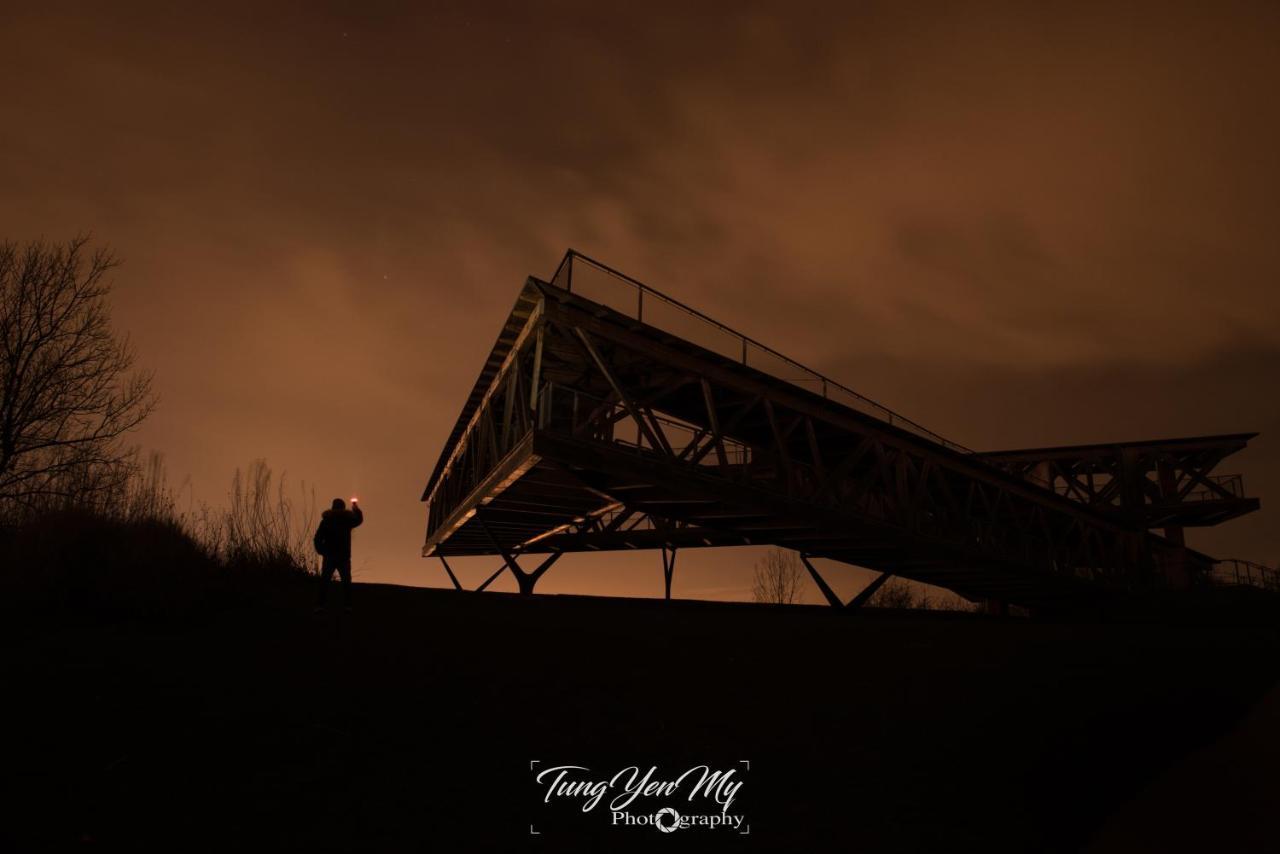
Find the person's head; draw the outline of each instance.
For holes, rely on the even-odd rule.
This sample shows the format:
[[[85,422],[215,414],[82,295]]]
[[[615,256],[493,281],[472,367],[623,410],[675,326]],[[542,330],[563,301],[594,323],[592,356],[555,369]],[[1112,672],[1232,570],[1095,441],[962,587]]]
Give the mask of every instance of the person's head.
[[[345,501],[341,498],[334,498],[330,507],[334,510],[344,510],[346,507]]]

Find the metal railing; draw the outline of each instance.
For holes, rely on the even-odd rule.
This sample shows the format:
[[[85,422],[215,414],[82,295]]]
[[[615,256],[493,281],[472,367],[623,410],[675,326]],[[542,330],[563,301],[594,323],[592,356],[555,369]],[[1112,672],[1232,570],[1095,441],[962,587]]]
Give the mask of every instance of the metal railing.
[[[758,342],[637,280],[571,249],[565,255],[551,280],[551,284],[601,304],[626,316],[657,328],[850,408],[873,416],[891,425],[923,437],[959,453],[974,454],[972,450],[943,436]]]
[[[1239,559],[1224,559],[1215,562],[1208,576],[1211,583],[1229,586],[1252,586],[1280,593],[1280,573],[1277,569],[1253,562]]]
[[[1206,479],[1219,487],[1222,492],[1203,485],[1198,485],[1181,500],[1186,501],[1199,501],[1222,500],[1224,492],[1237,499],[1244,498],[1243,479],[1241,474],[1228,474],[1226,475],[1210,475]]]

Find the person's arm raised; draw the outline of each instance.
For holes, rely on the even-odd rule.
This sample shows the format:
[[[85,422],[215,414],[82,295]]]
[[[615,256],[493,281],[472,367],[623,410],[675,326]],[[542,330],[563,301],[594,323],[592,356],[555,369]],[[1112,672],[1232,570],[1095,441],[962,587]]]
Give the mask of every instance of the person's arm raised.
[[[353,520],[351,526],[352,528],[357,527],[363,523],[363,513],[359,505],[353,501],[351,509]]]

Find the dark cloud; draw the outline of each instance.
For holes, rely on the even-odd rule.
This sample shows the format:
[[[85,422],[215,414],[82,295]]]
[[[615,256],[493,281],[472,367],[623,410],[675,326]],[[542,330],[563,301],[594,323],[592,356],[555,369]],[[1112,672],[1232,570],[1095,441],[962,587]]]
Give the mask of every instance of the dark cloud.
[[[91,231],[126,259],[118,278],[117,315],[157,374],[164,405],[140,436],[215,500],[234,465],[261,455],[332,494],[366,492],[371,512],[363,543],[370,577],[416,580],[423,522],[416,496],[524,275],[547,275],[570,244],[621,268],[971,446],[988,447],[1258,429],[1275,426],[1280,194],[1275,6],[1012,6],[980,12],[889,4],[674,4],[629,14],[607,4],[303,4],[181,7],[165,4],[33,6],[11,12],[0,34],[0,235],[14,239]],[[1274,561],[1280,553],[1264,513],[1221,531],[1222,549]],[[1265,435],[1240,461],[1255,493],[1275,493],[1279,455]],[[706,558],[705,590],[737,584],[728,558]]]

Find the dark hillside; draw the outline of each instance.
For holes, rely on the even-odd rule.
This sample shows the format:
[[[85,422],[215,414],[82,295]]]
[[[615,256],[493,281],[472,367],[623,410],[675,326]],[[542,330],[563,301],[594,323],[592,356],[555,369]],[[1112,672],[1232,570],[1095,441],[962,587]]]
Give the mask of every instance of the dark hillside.
[[[750,817],[750,836],[682,830],[659,841],[778,850],[1070,850],[1079,846],[1113,808],[1176,759],[1224,731],[1275,682],[1280,668],[1274,619],[1218,619],[1199,611],[1173,622],[1045,623],[943,614],[870,613],[849,619],[815,608],[775,609],[749,605],[504,595],[358,585],[355,614],[312,615],[310,587],[269,586],[258,600],[182,622],[82,620],[9,631],[0,667],[8,711],[4,834],[20,849],[66,842],[162,843],[171,850],[259,841],[273,847],[600,850],[657,845],[656,830],[607,828],[605,815],[570,816],[568,831],[535,802],[531,760],[605,767],[751,763],[739,806]],[[543,834],[530,836],[530,823],[546,818]]]

